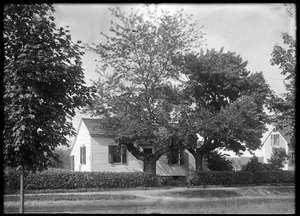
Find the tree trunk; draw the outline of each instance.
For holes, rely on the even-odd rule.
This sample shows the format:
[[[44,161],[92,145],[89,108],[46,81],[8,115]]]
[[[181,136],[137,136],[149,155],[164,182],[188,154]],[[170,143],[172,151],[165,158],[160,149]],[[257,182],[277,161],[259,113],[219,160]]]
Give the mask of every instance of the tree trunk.
[[[20,213],[23,214],[24,214],[24,168],[25,167],[21,166],[20,179]]]
[[[156,175],[156,161],[158,160],[154,160],[156,159],[150,156],[146,157],[145,157],[143,161],[144,165],[143,167],[143,171],[146,172]]]
[[[149,155],[150,154],[146,154],[138,150],[138,148],[134,147],[135,146],[131,143],[126,143],[122,142],[123,145],[124,143],[127,147],[127,150],[137,159],[143,161],[144,165],[143,166],[143,170],[144,172],[148,172],[153,174],[156,175],[156,161],[164,154],[169,151],[169,147],[167,146],[163,148],[157,150],[153,153]]]
[[[197,172],[202,171],[203,171],[203,162],[202,164],[204,154],[197,152],[195,159],[196,170]]]

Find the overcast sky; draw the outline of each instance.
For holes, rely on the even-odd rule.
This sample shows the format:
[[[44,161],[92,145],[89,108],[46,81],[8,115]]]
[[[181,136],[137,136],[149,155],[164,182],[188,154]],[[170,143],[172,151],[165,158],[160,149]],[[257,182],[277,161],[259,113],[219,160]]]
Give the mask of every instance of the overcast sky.
[[[283,81],[284,77],[280,74],[280,70],[275,66],[270,65],[271,54],[275,44],[282,44],[281,32],[287,32],[295,38],[296,25],[295,12],[293,17],[289,16],[283,4],[158,4],[158,8],[174,12],[183,8],[185,13],[189,14],[193,14],[193,19],[197,21],[206,35],[206,45],[202,49],[209,49],[214,48],[218,50],[223,46],[225,51],[237,52],[243,59],[248,61],[247,69],[253,72],[258,72],[262,71],[271,89],[280,94],[285,92]],[[57,26],[62,27],[69,26],[73,42],[80,40],[85,44],[100,43],[102,38],[100,32],[108,33],[112,17],[108,8],[118,6],[124,11],[128,13],[131,8],[138,8],[142,6],[141,4],[54,4],[56,11],[54,15]],[[98,57],[93,53],[87,51],[83,58],[83,67],[85,71],[85,79],[87,84],[90,85],[92,80],[97,80],[99,75],[95,72],[97,62],[93,61]],[[77,130],[80,120],[85,115],[79,114],[74,118],[73,125]],[[261,154],[258,150],[258,156]],[[73,138],[69,141],[73,142]]]

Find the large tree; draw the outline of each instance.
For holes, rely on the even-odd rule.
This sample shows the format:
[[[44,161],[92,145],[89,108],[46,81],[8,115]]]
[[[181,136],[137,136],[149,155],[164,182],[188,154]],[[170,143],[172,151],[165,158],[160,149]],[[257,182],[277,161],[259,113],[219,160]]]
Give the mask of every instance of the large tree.
[[[60,145],[68,145],[67,136],[76,134],[70,121],[75,114],[75,109],[84,106],[90,96],[89,88],[84,85],[84,77],[81,60],[82,48],[79,44],[73,44],[69,31],[62,28],[56,28],[53,15],[54,9],[52,5],[46,4],[32,4],[28,5],[8,4],[4,6],[4,30],[3,34],[4,46],[4,93],[3,97],[4,117],[4,143],[3,148],[4,166],[19,168],[23,172],[27,170],[33,171],[46,169],[50,162],[57,157],[53,149]]]
[[[278,65],[281,71],[281,74],[286,76],[284,82],[287,92],[282,95],[283,96],[274,95],[270,101],[271,105],[270,110],[274,112],[275,116],[273,123],[279,129],[285,129],[287,133],[284,135],[288,135],[292,137],[291,143],[294,144],[295,142],[295,123],[296,119],[295,114],[295,99],[296,93],[295,89],[296,83],[296,42],[294,38],[286,33],[282,33],[283,42],[284,46],[275,45],[272,53],[272,58],[270,61],[272,65]]]
[[[182,119],[189,134],[197,134],[199,137],[198,142],[193,139],[185,143],[185,148],[195,157],[196,171],[202,171],[202,160],[204,155],[218,148],[222,148],[227,150],[231,150],[238,154],[246,150],[255,150],[261,146],[262,133],[266,131],[265,123],[269,122],[269,118],[264,109],[271,92],[263,77],[262,72],[251,73],[246,68],[247,62],[233,52],[224,53],[222,48],[220,51],[212,50],[203,51],[198,55],[188,55],[178,58],[177,63],[185,65],[185,73],[188,79],[185,90],[187,100],[193,108],[186,111],[186,118]]]
[[[156,173],[156,161],[165,153],[185,140],[185,133],[180,126],[178,119],[183,105],[180,100],[181,89],[180,85],[182,82],[180,74],[182,66],[173,64],[173,60],[178,56],[200,46],[203,36],[196,22],[193,22],[190,15],[184,15],[182,10],[172,14],[163,10],[158,11],[156,7],[152,8],[149,6],[144,8],[142,12],[132,10],[128,16],[118,8],[110,9],[115,20],[111,22],[110,35],[102,34],[107,41],[98,45],[89,46],[89,49],[99,54],[99,68],[100,78],[94,85],[98,91],[92,106],[86,110],[99,118],[99,126],[105,130],[116,135],[115,141],[122,145],[126,145],[129,152],[138,159],[144,162],[144,172]],[[144,147],[153,147],[152,153],[144,151]]]

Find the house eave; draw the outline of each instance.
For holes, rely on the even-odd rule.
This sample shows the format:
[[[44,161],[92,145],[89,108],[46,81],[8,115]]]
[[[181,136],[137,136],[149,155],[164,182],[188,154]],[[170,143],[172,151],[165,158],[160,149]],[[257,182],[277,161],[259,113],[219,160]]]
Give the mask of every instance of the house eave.
[[[113,135],[101,134],[88,134],[92,137],[96,137],[107,138],[114,138],[117,136]]]

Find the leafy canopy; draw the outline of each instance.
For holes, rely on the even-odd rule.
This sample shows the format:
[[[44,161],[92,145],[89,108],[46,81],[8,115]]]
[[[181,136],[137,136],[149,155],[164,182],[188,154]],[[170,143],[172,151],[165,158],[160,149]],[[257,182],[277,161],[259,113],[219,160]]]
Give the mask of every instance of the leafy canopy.
[[[254,150],[260,147],[262,134],[266,130],[265,123],[269,120],[267,115],[264,110],[267,100],[270,96],[271,92],[268,85],[265,81],[262,72],[251,73],[246,68],[247,62],[233,52],[224,53],[222,48],[220,51],[212,50],[203,51],[198,55],[187,55],[179,58],[178,62],[185,64],[185,73],[188,80],[185,89],[186,98],[193,109],[187,111],[186,127],[190,128],[190,132],[199,134],[202,139],[200,142],[194,142],[188,143],[187,148],[193,149],[203,153],[211,151],[217,148],[223,148],[234,151],[238,154],[240,150]]]
[[[268,159],[268,163],[275,169],[280,169],[284,168],[285,164],[286,164],[289,157],[287,153],[285,148],[281,147],[277,148],[273,148],[272,150],[272,153],[270,159]]]
[[[61,145],[68,145],[67,136],[76,134],[70,121],[75,114],[75,109],[84,106],[90,97],[90,89],[84,85],[84,76],[82,68],[81,55],[83,55],[79,41],[75,45],[71,40],[70,31],[55,26],[53,14],[54,10],[53,6],[48,4],[32,4],[28,5],[8,4],[4,8],[4,30],[3,34],[4,46],[4,93],[3,97],[4,113],[4,160],[6,166],[17,167],[21,165],[30,170],[42,169],[47,168],[51,159],[56,158],[54,151],[55,147]]]
[[[281,74],[286,76],[285,79],[285,85],[287,92],[282,97],[275,95],[271,98],[270,103],[270,110],[275,112],[275,117],[273,122],[277,128],[287,130],[287,135],[295,136],[295,123],[296,119],[295,112],[296,80],[296,42],[294,38],[286,33],[282,33],[284,47],[279,45],[275,45],[272,52],[271,65],[277,65],[281,71]]]
[[[145,7],[144,13],[132,10],[128,16],[118,8],[111,9],[112,14],[116,20],[111,22],[110,35],[101,34],[106,38],[106,42],[89,48],[100,55],[99,68],[99,73],[101,76],[98,81],[93,84],[97,90],[97,95],[94,99],[93,105],[88,107],[87,111],[100,118],[102,127],[116,134],[118,140],[128,140],[135,143],[137,146],[153,144],[156,146],[163,146],[167,143],[171,143],[173,138],[179,135],[181,129],[178,125],[178,118],[183,105],[180,100],[182,78],[179,74],[183,66],[172,64],[176,57],[184,53],[194,52],[190,49],[201,46],[203,36],[196,22],[192,22],[192,17],[188,15],[184,16],[183,11],[179,11],[173,14],[165,11],[160,11],[156,8]]]

